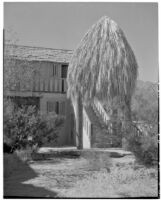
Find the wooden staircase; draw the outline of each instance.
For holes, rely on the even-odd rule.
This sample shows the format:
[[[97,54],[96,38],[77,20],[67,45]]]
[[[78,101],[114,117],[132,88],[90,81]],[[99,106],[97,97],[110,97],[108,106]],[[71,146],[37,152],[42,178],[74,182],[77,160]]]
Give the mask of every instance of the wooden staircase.
[[[96,107],[89,105],[90,106],[86,107],[86,111],[90,119],[92,124],[91,139],[91,147],[94,148],[110,148],[112,145],[111,140],[112,142],[111,136],[109,130],[109,126],[103,121],[102,117],[98,111]]]

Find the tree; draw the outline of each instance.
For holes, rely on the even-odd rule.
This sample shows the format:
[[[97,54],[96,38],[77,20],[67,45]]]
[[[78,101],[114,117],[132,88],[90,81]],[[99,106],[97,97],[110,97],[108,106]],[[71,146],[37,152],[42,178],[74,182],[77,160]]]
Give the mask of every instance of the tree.
[[[138,66],[133,52],[130,46],[127,41],[125,36],[123,32],[115,22],[106,16],[101,18],[98,22],[92,26],[81,41],[77,48],[74,52],[73,56],[69,65],[68,73],[67,77],[68,89],[67,93],[72,102],[74,110],[75,115],[76,127],[76,133],[78,136],[78,148],[83,149],[82,140],[82,109],[83,105],[87,105],[93,102],[94,97],[97,97],[99,101],[103,102],[107,102],[109,104],[113,101],[114,97],[119,102],[123,102],[125,105],[124,113],[125,121],[131,119],[131,97],[133,93],[135,86],[137,76],[137,72]]]
[[[21,61],[17,58],[15,57],[16,53],[17,45],[17,35],[11,30],[5,30],[4,35],[4,62],[3,68],[4,70],[4,78],[3,87],[4,97],[3,95],[4,101],[4,110],[3,108],[4,114],[4,126],[6,125],[5,122],[6,123],[5,119],[8,119],[8,116],[12,115],[12,112],[15,112],[15,100],[14,103],[9,93],[11,91],[18,91],[25,90],[32,91],[32,87],[34,79],[34,76],[37,72],[29,62],[25,61]],[[6,132],[4,131],[4,140],[9,139],[7,135],[5,135]]]
[[[27,91],[32,92],[33,90],[34,83],[35,77],[36,75],[40,76],[40,72],[28,61],[23,59],[22,61],[21,58],[17,57],[17,47],[18,49],[17,43],[18,41],[16,33],[15,33],[11,30],[5,30],[4,35],[4,63],[3,67],[4,71],[4,82],[3,86],[4,96],[4,102],[5,104],[4,109],[4,113],[8,111],[5,109],[7,109],[14,106],[18,104],[17,100],[21,99],[14,96],[11,97],[10,94],[11,91],[18,92],[23,91]],[[23,103],[25,103],[24,101],[23,99]],[[27,101],[30,103],[32,102]]]
[[[6,30],[4,33],[5,37],[4,44],[4,96],[6,96],[8,91],[14,90],[18,91],[23,90],[32,91],[34,82],[34,76],[38,73],[40,73],[26,60],[19,60],[21,59],[16,56],[16,53],[18,46],[16,45],[18,40],[16,34],[11,31]]]

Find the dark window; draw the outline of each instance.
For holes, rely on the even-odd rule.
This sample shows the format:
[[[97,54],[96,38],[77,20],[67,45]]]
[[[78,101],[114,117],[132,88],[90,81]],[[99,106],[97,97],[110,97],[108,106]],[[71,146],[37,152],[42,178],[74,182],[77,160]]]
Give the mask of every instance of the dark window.
[[[67,77],[67,73],[68,65],[62,65],[62,69],[61,76],[62,78],[66,78]]]
[[[59,114],[59,102],[56,102],[56,114]]]

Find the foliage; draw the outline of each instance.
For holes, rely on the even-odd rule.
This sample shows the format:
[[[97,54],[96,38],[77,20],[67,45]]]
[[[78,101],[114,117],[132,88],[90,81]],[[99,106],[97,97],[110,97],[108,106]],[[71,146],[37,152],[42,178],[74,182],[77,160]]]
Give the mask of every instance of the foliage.
[[[9,30],[5,30],[4,52],[4,96],[6,92],[10,90],[17,90],[17,91],[21,89],[22,90],[32,91],[33,88],[32,87],[34,83],[34,76],[37,74],[39,74],[38,70],[33,67],[30,63],[25,60],[22,61],[18,59],[15,55],[16,50],[17,52],[17,47],[16,42],[17,44],[17,39],[16,35],[13,31]]]
[[[111,109],[112,111],[116,111],[116,117],[112,114],[111,116],[114,121],[112,122],[113,126],[113,134],[112,134],[114,142],[120,141],[120,135],[123,136],[122,143],[123,148],[131,150],[135,155],[138,160],[147,165],[153,165],[157,162],[158,158],[158,101],[158,91],[157,84],[151,83],[149,82],[137,81],[137,86],[134,94],[132,98],[132,122],[129,120],[125,121],[124,115],[122,115],[122,111],[124,111],[124,105],[114,100],[111,107],[105,104],[104,106],[106,110]],[[122,124],[119,128],[119,120]],[[126,123],[126,126],[123,125]]]
[[[123,148],[127,148],[133,152],[138,160],[142,162],[143,164],[148,165],[153,165],[157,163],[158,159],[158,103],[158,91],[157,84],[151,83],[149,82],[137,81],[137,87],[132,99],[132,118],[133,122],[128,121],[127,123],[129,127],[128,131],[125,127],[120,128],[117,124],[120,120],[124,124],[124,117],[123,119],[120,112],[119,114],[119,109],[121,110],[122,112],[123,108],[120,109],[123,106],[116,102],[115,101],[112,110],[116,110],[118,111],[117,115],[114,119],[114,123],[112,123],[117,125],[113,127],[117,130],[113,130],[113,135],[119,136],[116,139],[119,139],[120,134],[127,138],[123,138],[122,142]],[[107,111],[107,109],[109,107],[105,107]],[[115,137],[114,139],[113,137],[113,141],[115,141]]]
[[[33,78],[37,71],[37,70],[33,68],[33,66],[26,61],[22,61],[14,59],[9,55],[8,49],[13,52],[16,51],[17,46],[12,45],[10,46],[5,45],[4,58],[4,91],[6,92],[9,90],[15,90],[19,91],[20,89],[23,90],[31,91],[32,89],[33,82],[34,78]]]
[[[62,124],[64,119],[61,117],[59,117],[54,113],[48,116],[42,115],[38,112],[36,106],[23,106],[22,101],[24,104],[24,99],[20,102],[14,96],[13,98],[9,97],[7,92],[12,90],[17,91],[32,91],[34,82],[34,77],[39,74],[38,69],[34,68],[29,61],[23,60],[22,61],[16,57],[17,45],[17,38],[12,31],[5,30],[4,53],[4,140],[7,144],[11,145],[12,149],[18,149],[27,148],[28,145],[33,146],[40,146],[45,143],[49,141],[56,141],[59,129]],[[28,98],[26,103],[31,103]],[[21,103],[21,107],[19,106]]]
[[[18,149],[23,149],[29,147],[27,146],[35,147],[33,146],[37,146],[39,147],[47,142],[52,141],[56,141],[60,127],[63,123],[64,119],[65,118],[59,117],[54,113],[50,115],[46,116],[47,115],[42,115],[37,111],[35,106],[23,106],[14,110],[14,109],[9,113],[5,113],[4,116],[4,135],[5,135],[4,139],[9,139],[9,142],[12,147],[13,150]],[[9,106],[10,108],[10,103]]]
[[[153,165],[157,164],[158,160],[158,138],[157,134],[151,134],[151,132],[140,132],[138,128],[137,129],[133,128],[133,129],[127,138],[128,142],[128,149],[132,151],[135,155],[138,160],[139,161],[144,164],[147,165]]]
[[[127,142],[130,150],[133,151],[136,156],[137,159],[143,163],[147,165],[153,165],[157,163],[158,159],[158,89],[157,84],[152,83],[148,82],[138,81],[137,84],[136,90],[133,96],[132,103],[132,119],[137,123],[132,123],[131,129],[129,134],[127,138]]]
[[[138,121],[145,121],[151,124],[158,124],[158,88],[157,84],[149,82],[144,82],[139,80],[138,82],[137,80],[137,86],[134,94],[132,100],[132,116],[133,120]]]

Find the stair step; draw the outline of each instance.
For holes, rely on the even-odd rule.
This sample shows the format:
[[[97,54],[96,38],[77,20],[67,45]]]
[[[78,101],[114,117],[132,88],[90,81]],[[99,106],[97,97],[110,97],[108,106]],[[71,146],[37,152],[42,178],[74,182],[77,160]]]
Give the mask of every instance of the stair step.
[[[101,148],[107,148],[111,147],[111,136],[108,131],[107,128],[108,128],[106,124],[103,121],[100,115],[97,110],[92,107],[93,106],[88,106],[87,110],[86,110],[90,119],[92,123],[93,128],[92,137],[92,147]]]

